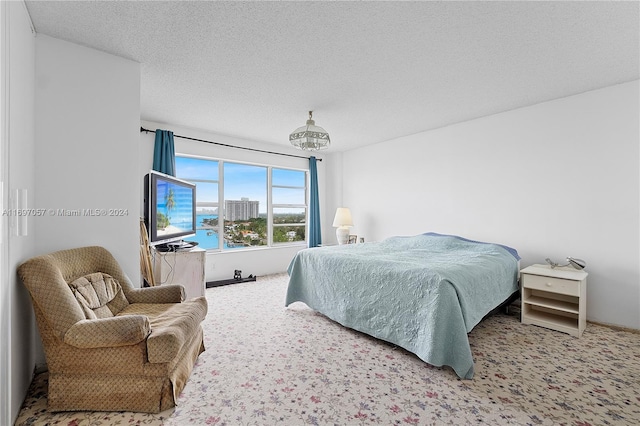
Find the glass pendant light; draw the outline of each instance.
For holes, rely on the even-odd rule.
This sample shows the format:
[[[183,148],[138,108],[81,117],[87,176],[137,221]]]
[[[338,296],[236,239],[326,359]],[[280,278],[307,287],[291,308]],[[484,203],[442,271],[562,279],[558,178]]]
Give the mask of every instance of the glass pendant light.
[[[309,118],[306,123],[306,125],[298,128],[292,132],[289,136],[290,143],[301,150],[314,151],[325,149],[329,147],[330,143],[330,138],[328,133],[321,127],[315,125],[315,122],[312,118],[312,111],[309,111]]]

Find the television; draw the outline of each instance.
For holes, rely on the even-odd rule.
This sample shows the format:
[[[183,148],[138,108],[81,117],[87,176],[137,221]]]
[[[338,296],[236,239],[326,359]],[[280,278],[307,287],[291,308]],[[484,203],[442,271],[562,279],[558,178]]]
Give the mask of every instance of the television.
[[[196,185],[178,178],[155,171],[151,171],[145,176],[144,191],[144,207],[145,222],[148,232],[150,245],[168,247],[181,247],[183,238],[196,235]]]

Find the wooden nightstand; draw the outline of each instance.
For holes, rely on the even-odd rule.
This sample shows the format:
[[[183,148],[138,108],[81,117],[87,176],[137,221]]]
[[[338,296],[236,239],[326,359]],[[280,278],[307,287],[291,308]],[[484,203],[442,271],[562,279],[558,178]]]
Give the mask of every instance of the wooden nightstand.
[[[587,273],[576,269],[559,267],[553,269],[548,265],[532,265],[521,270],[521,279],[522,289],[521,302],[522,323],[536,325],[563,332],[580,337],[586,327],[586,299]]]

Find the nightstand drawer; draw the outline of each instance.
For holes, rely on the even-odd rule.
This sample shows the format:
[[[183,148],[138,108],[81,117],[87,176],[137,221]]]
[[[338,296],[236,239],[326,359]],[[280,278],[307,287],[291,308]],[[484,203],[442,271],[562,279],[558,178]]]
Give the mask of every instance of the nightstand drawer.
[[[522,278],[523,280],[523,288],[542,290],[544,291],[573,296],[580,296],[580,282],[571,280],[543,276],[523,274]]]

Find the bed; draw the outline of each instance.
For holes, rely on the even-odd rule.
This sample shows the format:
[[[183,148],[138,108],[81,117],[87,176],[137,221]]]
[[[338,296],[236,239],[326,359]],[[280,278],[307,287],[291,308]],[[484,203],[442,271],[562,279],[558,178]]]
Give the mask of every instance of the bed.
[[[435,366],[450,366],[460,378],[469,379],[473,377],[474,363],[467,334],[489,313],[518,292],[519,257],[517,251],[507,246],[470,240],[456,236],[427,233],[408,237],[396,236],[377,242],[310,248],[299,251],[288,266],[289,279],[285,307],[299,301],[342,325],[391,343],[412,352],[425,362]]]

